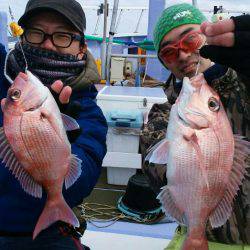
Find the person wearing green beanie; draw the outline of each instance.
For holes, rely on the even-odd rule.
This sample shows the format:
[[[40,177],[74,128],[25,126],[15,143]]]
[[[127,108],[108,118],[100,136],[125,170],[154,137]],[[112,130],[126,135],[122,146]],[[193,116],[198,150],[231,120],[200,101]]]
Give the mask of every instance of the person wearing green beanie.
[[[176,4],[165,9],[162,13],[154,29],[154,43],[156,52],[160,61],[171,73],[163,87],[168,98],[168,102],[164,104],[157,104],[153,105],[147,118],[147,122],[143,128],[140,139],[140,149],[144,159],[149,149],[162,139],[165,138],[171,106],[175,101],[179,94],[182,86],[182,79],[185,77],[192,77],[199,73],[203,73],[205,78],[208,83],[220,96],[226,111],[230,119],[233,132],[236,134],[245,135],[249,141],[250,137],[249,115],[250,113],[250,93],[247,89],[249,80],[242,76],[237,72],[230,68],[211,61],[200,56],[199,52],[201,47],[206,44],[206,38],[202,33],[200,29],[202,23],[207,20],[200,10],[191,5],[186,3]],[[250,188],[250,162],[243,183],[234,201],[232,214],[225,224],[218,228],[212,229],[209,222],[206,231],[210,250],[250,250],[250,196],[249,192]],[[142,167],[144,172],[148,177],[154,192],[159,193],[161,187],[167,184],[166,171],[166,166],[163,165],[144,162]],[[180,250],[186,233],[186,228],[178,226],[174,237],[166,249],[167,250]],[[197,247],[196,250],[204,250]]]
[[[182,4],[174,5],[164,10],[155,27],[154,32],[154,45],[157,52],[159,51],[160,44],[165,35],[175,28],[186,24],[196,24],[200,25],[203,22],[207,20],[205,16],[204,16],[202,12],[193,6],[185,3]]]
[[[206,21],[206,18],[200,10],[189,4],[185,3],[171,6],[164,10],[157,23],[154,30],[154,45],[158,56],[163,65],[169,69],[178,79],[182,79],[185,76],[192,77],[196,72],[198,66],[198,73],[202,72],[211,66],[211,60],[199,57],[198,51],[189,51],[177,49],[177,53],[179,53],[179,59],[169,63],[164,60],[161,55],[166,45],[170,45],[175,44],[174,41],[184,37],[190,32],[199,31],[202,22]],[[203,43],[205,37],[199,34],[197,39],[203,39]],[[189,56],[190,52],[192,54],[193,55]],[[184,54],[183,52],[189,52]]]

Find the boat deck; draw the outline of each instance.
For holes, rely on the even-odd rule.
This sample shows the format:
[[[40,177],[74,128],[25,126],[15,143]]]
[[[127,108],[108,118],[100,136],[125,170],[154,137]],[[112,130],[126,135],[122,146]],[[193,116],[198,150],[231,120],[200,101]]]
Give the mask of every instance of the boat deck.
[[[93,250],[101,250],[105,249],[112,250],[136,250],[140,249],[147,250],[162,250],[166,248],[173,236],[177,225],[176,223],[160,223],[152,225],[139,224],[135,223],[125,222],[118,222],[106,228],[97,228],[89,223],[87,229],[82,239],[82,243],[88,246]]]
[[[97,211],[101,212],[101,207],[107,208],[106,212],[110,211],[110,214],[114,213],[118,214],[121,212],[116,209],[117,201],[125,192],[126,186],[112,185],[107,183],[107,177],[106,168],[102,168],[102,173],[96,186],[89,197],[87,197],[84,204],[86,205],[85,210],[85,214],[91,223],[88,223],[86,232],[82,238],[82,243],[88,246],[93,250],[136,250],[140,249],[147,250],[163,250],[168,244],[173,237],[177,224],[175,223],[167,223],[165,218],[155,224],[143,224],[125,220],[119,220],[115,222],[109,219],[113,216],[101,216],[99,221],[94,219]],[[114,209],[108,210],[108,206]]]

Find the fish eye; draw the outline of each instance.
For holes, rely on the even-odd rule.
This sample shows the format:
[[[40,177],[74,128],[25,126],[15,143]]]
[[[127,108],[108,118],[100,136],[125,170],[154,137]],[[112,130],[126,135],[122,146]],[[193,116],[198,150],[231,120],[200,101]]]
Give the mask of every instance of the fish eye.
[[[220,108],[220,104],[218,100],[216,98],[212,97],[210,98],[209,98],[208,102],[208,106],[211,111],[215,112],[219,110]]]
[[[9,93],[9,96],[12,101],[16,101],[19,100],[19,99],[21,95],[21,91],[18,89],[11,89]]]

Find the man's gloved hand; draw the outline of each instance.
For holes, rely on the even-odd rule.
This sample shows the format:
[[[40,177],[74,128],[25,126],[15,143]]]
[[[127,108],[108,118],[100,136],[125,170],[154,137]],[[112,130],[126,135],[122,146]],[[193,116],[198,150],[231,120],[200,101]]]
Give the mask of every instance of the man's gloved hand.
[[[75,119],[77,119],[81,110],[82,110],[81,105],[79,102],[75,101],[70,101],[70,97],[72,93],[72,91],[71,87],[67,86],[63,87],[63,83],[60,81],[55,81],[51,86],[51,92],[55,100],[56,101],[61,112]],[[67,131],[67,135],[69,140],[71,143],[75,142],[75,141],[81,133],[81,128],[78,128],[80,129],[69,131]]]
[[[203,23],[201,26],[201,30],[206,36],[208,45],[205,45],[200,51],[201,56],[207,58],[211,59],[213,61],[232,68],[238,72],[250,77],[250,15],[241,15],[243,16],[232,17],[229,19],[217,22],[218,23]]]

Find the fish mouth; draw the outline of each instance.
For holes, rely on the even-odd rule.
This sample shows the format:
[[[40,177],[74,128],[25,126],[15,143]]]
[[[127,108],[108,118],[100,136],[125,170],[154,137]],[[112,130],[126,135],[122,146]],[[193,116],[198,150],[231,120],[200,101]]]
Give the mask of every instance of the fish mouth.
[[[26,110],[26,112],[31,112],[36,110],[43,106],[44,103],[47,99],[47,95],[41,102],[34,106]]]

